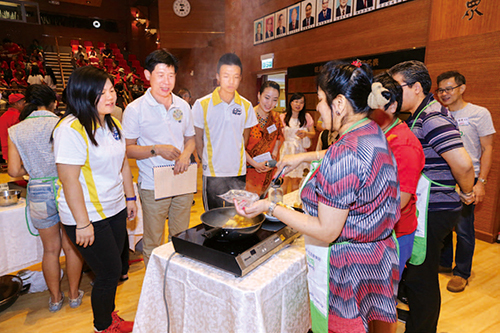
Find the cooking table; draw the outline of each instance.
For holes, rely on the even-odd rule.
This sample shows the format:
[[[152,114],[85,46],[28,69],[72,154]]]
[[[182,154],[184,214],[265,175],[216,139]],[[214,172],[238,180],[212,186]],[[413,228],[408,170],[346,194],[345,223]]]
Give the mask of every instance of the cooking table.
[[[226,333],[235,332],[268,333],[281,332],[306,333],[310,327],[310,311],[306,276],[307,272],[303,236],[280,251],[242,278],[178,254],[173,255],[168,267],[166,287],[166,295],[170,317],[170,333],[191,332],[217,332]],[[153,252],[146,271],[134,325],[134,333],[147,332],[167,332],[167,316],[163,296],[163,284],[167,260],[175,250],[170,242],[157,248]]]

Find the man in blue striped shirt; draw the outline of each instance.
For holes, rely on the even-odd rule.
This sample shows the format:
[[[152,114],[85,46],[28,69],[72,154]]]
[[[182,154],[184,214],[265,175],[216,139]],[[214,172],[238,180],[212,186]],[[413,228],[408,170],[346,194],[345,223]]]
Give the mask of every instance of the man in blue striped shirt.
[[[427,214],[427,221],[425,255],[425,260],[419,265],[408,264],[404,286],[410,309],[409,316],[406,322],[406,332],[436,332],[441,302],[438,275],[439,260],[445,237],[450,233],[458,222],[462,205],[461,200],[468,205],[474,201],[474,170],[471,160],[464,147],[459,133],[457,124],[448,111],[437,102],[430,91],[432,84],[430,76],[427,69],[423,63],[418,61],[408,61],[393,66],[388,72],[403,87],[403,93],[402,112],[408,112],[412,115],[407,119],[407,123],[422,145],[425,157],[425,165],[422,173],[429,179],[430,190],[427,212],[421,210],[418,214]],[[460,194],[456,192],[454,187],[458,183],[461,190]]]

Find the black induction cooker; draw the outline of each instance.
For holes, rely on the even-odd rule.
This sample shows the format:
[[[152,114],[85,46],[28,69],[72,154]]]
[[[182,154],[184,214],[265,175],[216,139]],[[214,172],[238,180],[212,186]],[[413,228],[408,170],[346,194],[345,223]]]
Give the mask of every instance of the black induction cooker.
[[[172,237],[175,252],[205,263],[233,274],[240,277],[245,275],[295,239],[301,234],[280,222],[273,222],[265,221],[261,229],[249,237],[232,241],[221,240],[215,237],[211,238],[204,237],[205,227],[201,224],[186,230],[177,235]]]

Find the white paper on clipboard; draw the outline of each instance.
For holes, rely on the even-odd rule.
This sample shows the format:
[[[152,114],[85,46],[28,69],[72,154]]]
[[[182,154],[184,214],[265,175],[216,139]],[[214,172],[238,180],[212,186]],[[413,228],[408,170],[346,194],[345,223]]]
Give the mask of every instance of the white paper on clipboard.
[[[197,163],[191,163],[186,172],[180,174],[174,175],[174,165],[157,166],[153,168],[154,176],[154,188],[155,200],[166,198],[189,193],[193,193],[197,191]]]

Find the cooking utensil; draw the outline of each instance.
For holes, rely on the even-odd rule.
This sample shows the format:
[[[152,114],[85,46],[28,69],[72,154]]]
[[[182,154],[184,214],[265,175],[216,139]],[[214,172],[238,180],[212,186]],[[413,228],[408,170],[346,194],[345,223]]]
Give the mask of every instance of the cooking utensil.
[[[5,275],[0,277],[0,312],[3,311],[9,307],[16,301],[19,296],[19,294],[23,285],[22,280],[18,276],[12,275]]]
[[[260,199],[264,199],[269,191],[270,188],[274,186],[281,186],[283,183],[283,179],[281,178],[287,166],[286,165],[270,183],[269,185],[260,197]]]
[[[0,206],[8,206],[13,205],[18,203],[18,201],[21,196],[21,191],[17,190],[3,190],[5,191],[0,191]]]
[[[265,219],[264,215],[260,214],[252,219],[252,225],[248,227],[224,227],[225,224],[237,214],[235,207],[222,207],[210,210],[202,214],[200,218],[205,227],[212,228],[206,230],[203,236],[207,238],[217,237],[218,239],[222,239],[230,241],[250,236],[260,229]]]

